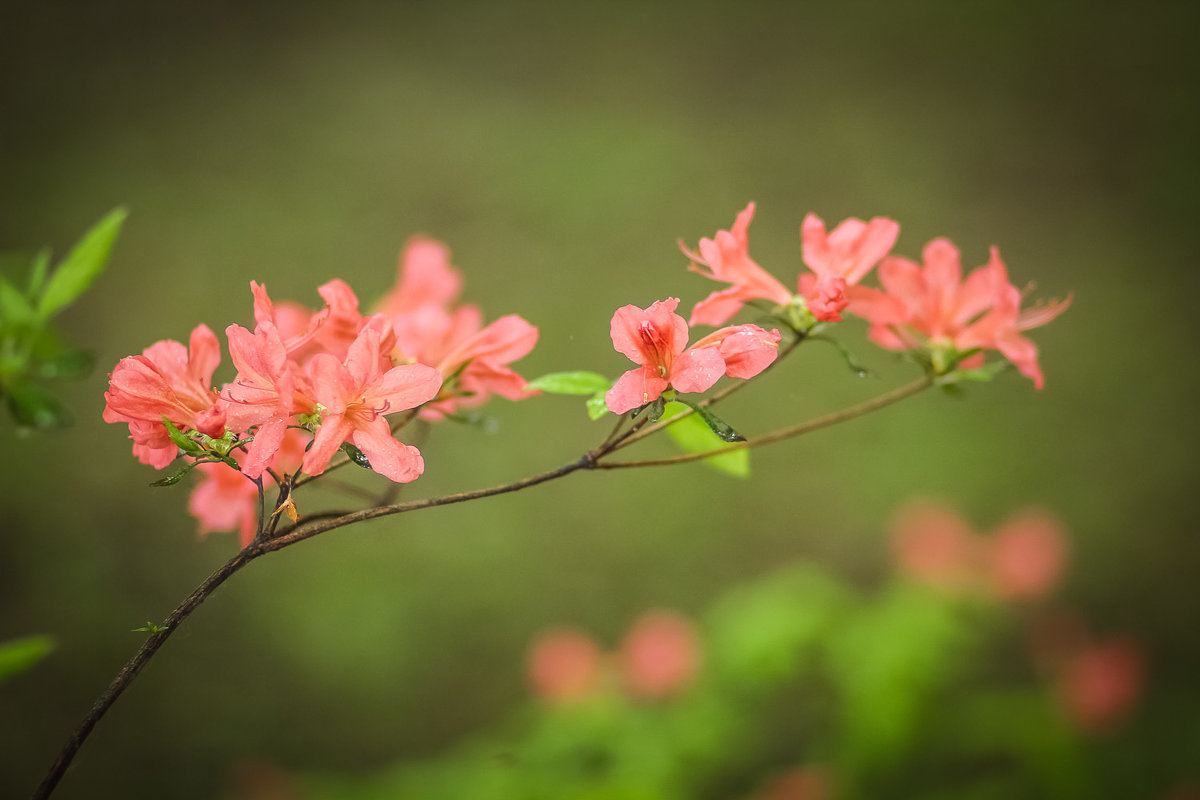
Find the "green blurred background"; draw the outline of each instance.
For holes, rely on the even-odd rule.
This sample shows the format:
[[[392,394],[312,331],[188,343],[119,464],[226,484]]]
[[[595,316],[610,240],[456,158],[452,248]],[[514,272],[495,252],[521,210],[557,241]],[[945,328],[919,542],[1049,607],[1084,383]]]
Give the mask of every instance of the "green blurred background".
[[[467,291],[490,318],[517,312],[541,328],[541,344],[518,368],[528,376],[570,368],[617,374],[627,366],[607,338],[613,309],[678,295],[687,307],[715,287],[688,272],[674,241],[711,235],[752,199],[760,205],[750,236],[756,260],[788,281],[798,272],[800,218],[890,215],[903,226],[897,251],[914,258],[932,236],[952,237],[973,267],[997,244],[1017,285],[1036,280],[1040,296],[1076,296],[1069,314],[1036,333],[1048,386],[1040,393],[1013,372],[958,399],[930,393],[871,417],[755,453],[750,481],[726,479],[700,466],[581,475],[522,493],[348,528],[258,562],[218,592],[168,644],[84,747],[60,797],[215,797],[246,761],[323,771],[359,771],[438,751],[525,701],[522,662],[529,639],[546,624],[576,624],[611,642],[651,605],[699,613],[722,591],[799,558],[868,584],[889,570],[884,534],[892,513],[912,496],[943,496],[983,529],[1028,504],[1052,509],[1071,530],[1072,568],[1062,595],[1101,631],[1134,631],[1150,656],[1145,750],[1198,742],[1197,545],[1194,519],[1196,220],[1195,16],[1186,5],[952,3],[807,5],[678,3],[358,4],[70,4],[20,1],[0,4],[0,250],[52,244],[59,253],[114,205],[131,213],[107,274],[61,321],[71,338],[97,351],[96,374],[61,391],[79,418],[69,431],[23,439],[0,429],[0,639],[45,632],[59,648],[33,671],[0,686],[0,795],[31,790],[85,709],[142,639],[129,629],[160,618],[237,547],[232,535],[196,541],[184,490],[147,489],[154,473],[131,458],[124,428],[99,421],[107,369],[156,340],[251,320],[250,279],[266,283],[274,297],[317,305],[316,285],[340,276],[368,301],[389,288],[403,241],[420,232],[449,243]],[[404,493],[411,498],[500,483],[573,460],[607,431],[566,398],[489,405],[499,432],[440,424],[424,446],[428,474]],[[912,367],[866,344],[861,323],[838,329],[880,377],[856,379],[831,348],[811,347],[725,407],[728,419],[751,433],[831,410],[912,378]],[[1148,762],[1145,786],[1170,786],[1175,765]]]

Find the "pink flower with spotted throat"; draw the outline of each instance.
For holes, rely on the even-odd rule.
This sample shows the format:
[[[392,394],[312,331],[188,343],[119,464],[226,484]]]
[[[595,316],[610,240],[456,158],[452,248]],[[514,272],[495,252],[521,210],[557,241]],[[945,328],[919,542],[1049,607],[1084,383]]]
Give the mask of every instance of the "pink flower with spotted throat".
[[[135,456],[143,463],[161,469],[170,464],[179,452],[161,421],[164,416],[181,430],[196,430],[214,437],[223,436],[225,429],[225,410],[217,391],[211,387],[212,376],[220,361],[220,346],[215,334],[203,324],[193,330],[187,347],[174,340],[160,341],[146,349],[142,355],[126,357],[119,362],[109,377],[109,389],[105,394],[106,405],[102,417],[107,422],[128,422]]]
[[[442,376],[434,368],[420,364],[408,364],[384,370],[383,365],[391,363],[387,354],[391,346],[391,323],[385,316],[377,315],[371,319],[351,345],[344,363],[329,353],[316,354],[307,366],[321,419],[313,444],[304,458],[303,471],[310,475],[320,475],[343,442],[350,442],[366,456],[373,470],[398,482],[411,482],[423,472],[424,462],[417,448],[402,444],[393,438],[386,415],[418,406],[434,398],[442,383]]]
[[[656,400],[669,386],[680,392],[704,392],[722,376],[749,377],[757,374],[775,359],[780,338],[778,331],[767,332],[753,325],[729,326],[705,337],[688,349],[688,323],[674,312],[680,300],[668,298],[643,309],[630,305],[619,308],[612,318],[610,333],[615,348],[640,366],[623,374],[606,394],[606,405],[611,412],[620,414]]]

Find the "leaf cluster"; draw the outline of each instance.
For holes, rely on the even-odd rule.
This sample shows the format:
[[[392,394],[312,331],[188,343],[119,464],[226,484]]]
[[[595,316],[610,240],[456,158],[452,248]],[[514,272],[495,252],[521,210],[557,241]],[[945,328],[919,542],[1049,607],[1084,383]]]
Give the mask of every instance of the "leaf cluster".
[[[81,297],[104,270],[127,212],[119,208],[112,211],[86,232],[61,261],[52,268],[50,250],[43,249],[32,255],[25,253],[0,254],[0,396],[20,430],[61,428],[72,422],[70,412],[44,384],[49,381],[81,379],[91,372],[93,355],[66,342],[51,323],[54,317]]]

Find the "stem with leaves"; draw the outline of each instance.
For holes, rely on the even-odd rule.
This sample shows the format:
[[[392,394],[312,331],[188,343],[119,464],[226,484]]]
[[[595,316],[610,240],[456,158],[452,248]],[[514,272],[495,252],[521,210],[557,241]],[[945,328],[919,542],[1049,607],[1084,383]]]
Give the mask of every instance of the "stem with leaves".
[[[581,471],[617,469],[685,463],[740,449],[748,449],[796,437],[877,411],[934,385],[935,379],[926,377],[861,403],[793,426],[712,450],[666,458],[625,461],[605,461],[611,454],[666,429],[687,414],[652,422],[646,413],[621,416],[613,429],[597,447],[573,461],[539,474],[489,488],[400,503],[383,503],[351,512],[321,512],[279,529],[280,519],[295,489],[313,480],[314,476],[272,475],[280,489],[272,513],[266,513],[264,487],[259,479],[260,512],[257,536],[245,548],[207,578],[157,626],[152,626],[150,636],[101,694],[71,736],[33,797],[37,800],[50,796],[90,732],[177,628],[226,580],[256,559],[327,532],[372,519],[480,499],[523,490]],[[704,409],[733,393],[747,382],[738,382],[697,404]],[[804,338],[799,336],[781,351],[779,360],[793,351]],[[415,417],[415,411],[405,415],[395,427],[401,427]],[[326,469],[326,473],[349,462],[349,458]]]

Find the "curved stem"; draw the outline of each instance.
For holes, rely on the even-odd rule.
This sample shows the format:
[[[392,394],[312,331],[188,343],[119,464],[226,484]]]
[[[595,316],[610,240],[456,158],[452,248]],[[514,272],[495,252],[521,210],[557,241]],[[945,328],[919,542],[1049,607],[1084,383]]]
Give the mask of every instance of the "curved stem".
[[[427,508],[454,504],[518,491],[583,470],[613,469],[686,463],[733,450],[755,447],[794,437],[864,415],[916,394],[934,384],[934,379],[926,377],[868,401],[812,420],[723,448],[669,458],[622,462],[602,462],[606,455],[661,428],[652,424],[639,431],[637,423],[621,435],[616,427],[601,445],[572,462],[539,474],[498,486],[402,503],[378,506],[347,513],[325,512],[275,532],[278,516],[254,541],[206,579],[165,619],[163,628],[152,632],[138,652],[127,662],[73,733],[44,780],[33,796],[35,800],[43,800],[50,796],[81,746],[98,722],[180,624],[227,579],[254,559],[329,531],[362,521]],[[292,479],[283,483],[277,506],[286,500],[291,490],[303,482]]]
[[[42,800],[50,796],[81,746],[97,723],[137,676],[148,661],[174,632],[180,623],[185,619],[227,579],[264,552],[252,543],[213,573],[167,616],[162,627],[153,631],[135,655],[125,664],[111,683],[97,699],[89,712],[68,740],[48,773],[33,795],[34,800]]]
[[[757,447],[792,438],[846,421],[885,407],[906,398],[934,385],[933,378],[925,377],[870,400],[791,427],[723,447],[707,451],[663,458],[620,462],[604,462],[595,464],[594,469],[616,469],[651,466],[663,466],[690,462],[737,450]]]

